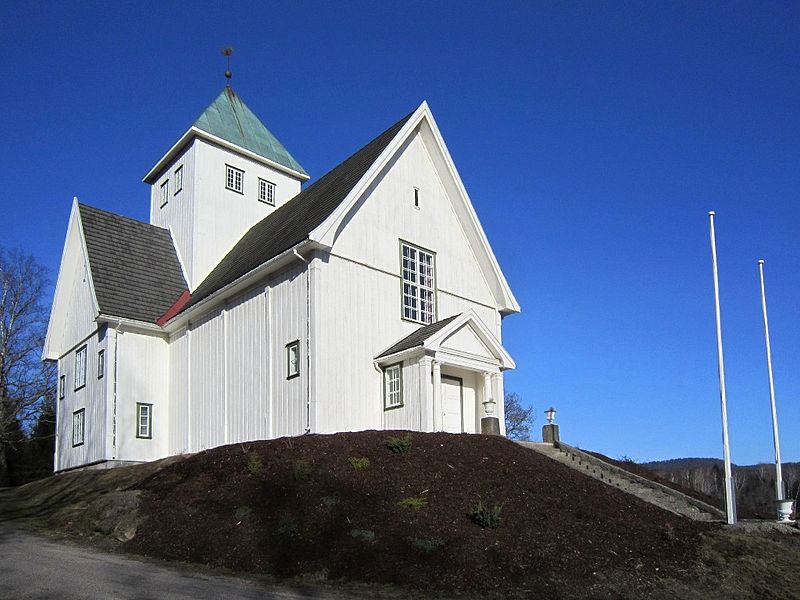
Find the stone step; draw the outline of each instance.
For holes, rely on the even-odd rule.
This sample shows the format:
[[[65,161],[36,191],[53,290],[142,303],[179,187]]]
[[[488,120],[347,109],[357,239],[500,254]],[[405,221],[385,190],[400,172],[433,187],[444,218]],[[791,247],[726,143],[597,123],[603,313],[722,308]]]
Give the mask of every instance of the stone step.
[[[526,447],[620,490],[633,495],[660,508],[689,519],[703,521],[725,521],[725,516],[723,511],[671,488],[629,472],[583,451],[561,442],[554,444],[535,442],[518,442]]]

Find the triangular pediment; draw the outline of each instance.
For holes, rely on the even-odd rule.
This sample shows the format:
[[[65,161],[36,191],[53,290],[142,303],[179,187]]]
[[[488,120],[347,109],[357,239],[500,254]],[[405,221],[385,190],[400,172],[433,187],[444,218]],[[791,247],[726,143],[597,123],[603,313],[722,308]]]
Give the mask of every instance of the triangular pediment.
[[[450,350],[475,356],[489,359],[493,359],[497,358],[480,338],[469,324],[465,324],[441,342],[440,347]]]

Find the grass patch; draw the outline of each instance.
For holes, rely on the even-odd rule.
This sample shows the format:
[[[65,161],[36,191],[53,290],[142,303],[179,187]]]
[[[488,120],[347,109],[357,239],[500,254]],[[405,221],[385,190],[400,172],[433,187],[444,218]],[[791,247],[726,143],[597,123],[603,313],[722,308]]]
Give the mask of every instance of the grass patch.
[[[312,467],[310,463],[303,459],[301,459],[294,462],[293,469],[293,476],[296,481],[305,481],[311,476],[312,472]]]
[[[377,536],[374,531],[361,529],[354,529],[349,532],[350,536],[354,538],[371,544],[376,542]]]
[[[347,460],[351,465],[355,471],[362,471],[366,470],[369,466],[370,462],[369,458],[363,457],[351,457]]]
[[[278,535],[293,537],[298,536],[299,528],[297,520],[292,515],[283,515],[281,518],[275,531]]]
[[[413,536],[405,537],[405,541],[413,547],[428,554],[437,550],[445,544],[444,540],[438,537],[428,538],[421,538]]]
[[[264,468],[263,463],[260,457],[256,453],[252,452],[248,454],[248,459],[246,464],[246,468],[249,475],[253,477],[257,477],[263,474]]]
[[[323,509],[330,511],[335,507],[341,503],[341,499],[338,495],[334,494],[335,495],[326,495],[321,498],[321,505]]]
[[[251,507],[244,505],[236,508],[235,513],[234,511],[234,516],[237,522],[241,522],[245,520],[252,514],[253,510]]]
[[[418,511],[422,508],[426,506],[427,502],[426,498],[416,497],[407,497],[399,501],[398,505],[404,508],[407,508],[411,510]]]
[[[394,453],[400,454],[409,452],[412,447],[412,438],[408,435],[401,437],[390,437],[386,439],[386,447]]]
[[[472,521],[483,528],[496,528],[500,525],[501,519],[501,512],[504,504],[495,504],[492,508],[480,501],[469,511],[468,515]]]

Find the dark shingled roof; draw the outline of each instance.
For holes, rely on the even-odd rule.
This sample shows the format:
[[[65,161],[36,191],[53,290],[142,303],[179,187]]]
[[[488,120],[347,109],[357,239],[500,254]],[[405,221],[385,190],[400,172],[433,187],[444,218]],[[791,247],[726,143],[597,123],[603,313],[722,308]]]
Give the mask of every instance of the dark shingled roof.
[[[80,215],[95,292],[101,313],[114,316],[153,323],[174,303],[187,287],[171,236],[168,230],[79,203]]]
[[[357,183],[369,169],[410,117],[413,112],[402,119],[285,204],[254,225],[237,243],[196,289],[184,310],[197,303],[271,259],[306,239],[312,231],[334,212]]]
[[[376,358],[380,358],[407,350],[421,345],[432,336],[441,330],[460,315],[460,313],[447,318],[419,328],[404,338],[382,353]]]

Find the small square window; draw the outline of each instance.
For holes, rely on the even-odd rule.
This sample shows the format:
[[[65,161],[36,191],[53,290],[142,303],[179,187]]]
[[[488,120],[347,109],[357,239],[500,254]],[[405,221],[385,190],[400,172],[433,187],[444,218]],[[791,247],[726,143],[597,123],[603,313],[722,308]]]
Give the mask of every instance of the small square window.
[[[84,345],[76,351],[75,360],[75,389],[76,391],[82,388],[86,385],[86,369],[87,347]]]
[[[168,203],[169,197],[169,181],[167,178],[162,184],[160,188],[160,207],[164,206]]]
[[[72,442],[73,447],[79,446],[84,443],[85,427],[85,409],[81,409],[74,412],[73,415]]]
[[[98,353],[97,368],[97,378],[101,380],[104,376],[105,362],[105,350],[101,349]]]
[[[174,194],[176,195],[182,190],[183,176],[183,166],[181,165],[176,169],[174,173],[175,189]]]
[[[299,340],[292,342],[286,346],[287,352],[287,379],[291,379],[300,376],[300,363]]]
[[[386,367],[384,374],[384,389],[385,409],[396,408],[403,406],[402,397],[402,363]]]
[[[226,164],[226,188],[233,191],[243,194],[243,183],[244,171]]]
[[[66,375],[60,375],[59,380],[59,389],[58,393],[59,395],[59,399],[62,400],[65,398],[66,379]]]
[[[266,180],[259,178],[259,201],[264,202],[270,205],[275,206],[275,184]]]
[[[141,403],[137,403],[136,407],[137,415],[137,438],[150,439],[152,438],[152,404]]]

